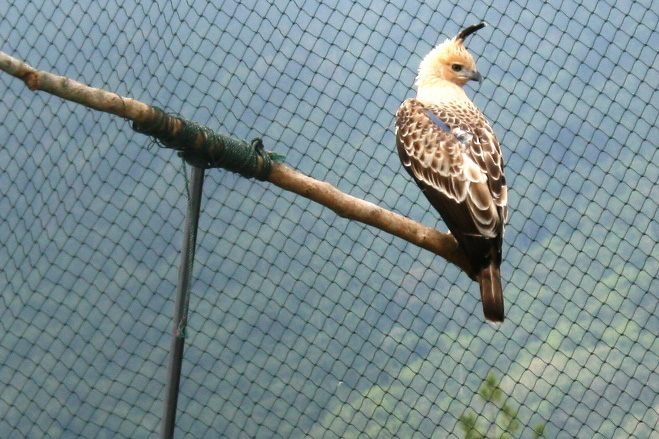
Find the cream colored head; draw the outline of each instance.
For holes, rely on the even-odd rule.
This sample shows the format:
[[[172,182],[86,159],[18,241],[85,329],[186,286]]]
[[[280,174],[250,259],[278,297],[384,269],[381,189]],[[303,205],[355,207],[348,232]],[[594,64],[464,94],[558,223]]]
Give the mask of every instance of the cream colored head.
[[[470,80],[475,80],[479,81],[483,78],[477,70],[473,58],[463,45],[465,38],[474,32],[484,27],[486,23],[479,23],[479,24],[467,27],[463,30],[455,37],[447,40],[443,43],[438,45],[425,56],[420,65],[416,83],[420,90],[423,87],[437,85],[443,81],[447,81],[461,87]]]

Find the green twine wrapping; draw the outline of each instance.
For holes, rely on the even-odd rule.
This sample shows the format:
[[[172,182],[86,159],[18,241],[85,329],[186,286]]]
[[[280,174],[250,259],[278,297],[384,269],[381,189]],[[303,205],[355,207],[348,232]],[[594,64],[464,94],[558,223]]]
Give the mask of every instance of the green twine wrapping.
[[[206,127],[191,121],[169,115],[160,109],[152,107],[153,111],[147,122],[140,124],[133,122],[133,129],[138,132],[149,135],[157,139],[165,147],[178,150],[181,157],[192,165],[204,169],[220,167],[240,174],[246,177],[267,180],[272,168],[272,162],[281,160],[282,156],[266,151],[260,138],[256,138],[250,143],[216,133]],[[182,129],[175,131],[178,125]]]

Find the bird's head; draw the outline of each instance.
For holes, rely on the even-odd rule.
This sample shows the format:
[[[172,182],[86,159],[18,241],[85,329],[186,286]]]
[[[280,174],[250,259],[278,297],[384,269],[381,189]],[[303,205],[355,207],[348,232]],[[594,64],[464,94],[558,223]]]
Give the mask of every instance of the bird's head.
[[[426,86],[431,86],[443,81],[447,81],[461,87],[471,80],[482,81],[482,76],[477,70],[473,57],[466,49],[463,44],[467,36],[484,27],[486,23],[481,23],[467,27],[459,32],[457,36],[442,43],[437,46],[425,56],[420,65],[416,83],[420,88]]]

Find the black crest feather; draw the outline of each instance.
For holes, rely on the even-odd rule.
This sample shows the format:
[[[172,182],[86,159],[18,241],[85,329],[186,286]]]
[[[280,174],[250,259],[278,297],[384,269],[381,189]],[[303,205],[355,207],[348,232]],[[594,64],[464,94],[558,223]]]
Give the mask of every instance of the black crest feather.
[[[454,38],[458,41],[463,42],[468,36],[477,31],[485,27],[486,23],[482,22],[468,27],[459,32],[457,36]]]

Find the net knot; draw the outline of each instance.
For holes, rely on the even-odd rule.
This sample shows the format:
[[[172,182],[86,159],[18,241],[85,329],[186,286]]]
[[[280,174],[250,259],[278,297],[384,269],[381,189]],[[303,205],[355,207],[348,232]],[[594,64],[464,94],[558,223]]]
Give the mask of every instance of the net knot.
[[[281,161],[283,156],[265,150],[262,138],[256,138],[249,142],[232,138],[215,132],[207,127],[185,119],[169,115],[159,108],[152,107],[152,113],[143,123],[133,123],[133,130],[152,136],[158,140],[162,146],[177,150],[182,158],[192,165],[204,169],[221,167],[249,178],[256,178],[260,180],[267,180],[272,169],[272,163]]]

